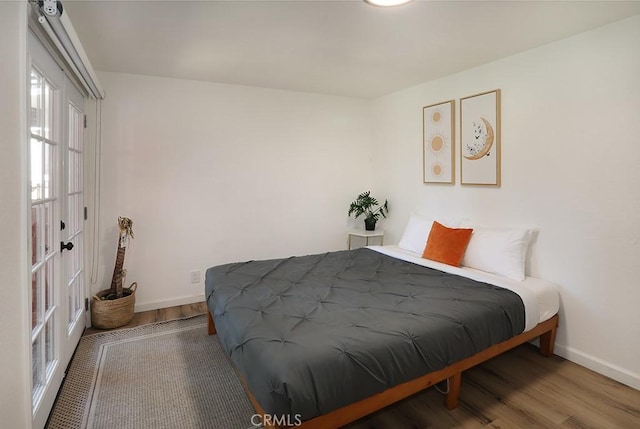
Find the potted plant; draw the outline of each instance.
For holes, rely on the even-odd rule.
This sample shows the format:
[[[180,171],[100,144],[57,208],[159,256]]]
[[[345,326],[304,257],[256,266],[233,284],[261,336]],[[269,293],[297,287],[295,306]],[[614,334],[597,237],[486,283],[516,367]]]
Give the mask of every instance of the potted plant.
[[[375,198],[370,195],[370,190],[359,194],[355,201],[351,202],[348,213],[350,217],[353,213],[356,220],[361,214],[365,216],[364,223],[365,221],[365,230],[371,231],[375,230],[375,226],[380,217],[386,218],[388,211],[388,202],[385,198],[384,204],[380,205],[376,198]]]
[[[135,291],[137,287],[137,283],[133,282],[129,288],[124,288],[123,283],[126,275],[126,271],[123,266],[127,246],[130,238],[134,238],[132,227],[133,223],[131,219],[124,217],[118,217],[119,235],[116,258],[111,284],[111,288],[101,291],[94,295],[91,304],[91,314],[92,326],[103,329],[111,329],[125,325],[130,322],[133,317],[135,302]]]

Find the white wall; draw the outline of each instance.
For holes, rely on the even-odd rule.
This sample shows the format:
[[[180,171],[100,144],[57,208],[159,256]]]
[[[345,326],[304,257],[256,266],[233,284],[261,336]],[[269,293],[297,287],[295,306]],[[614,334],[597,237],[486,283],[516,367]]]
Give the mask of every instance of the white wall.
[[[345,209],[355,195],[373,184],[375,196],[390,199],[392,210],[386,225],[386,243],[397,242],[410,210],[445,216],[462,216],[485,224],[538,227],[540,231],[532,250],[528,273],[557,282],[561,288],[561,323],[556,352],[633,386],[640,388],[640,317],[636,309],[640,271],[640,184],[638,140],[640,133],[640,17],[636,16],[577,36],[393,94],[369,103],[361,100],[228,85],[109,73],[99,74],[108,96],[103,105],[102,198],[98,281],[92,292],[108,287],[115,255],[117,215],[133,217],[137,236],[127,254],[128,281],[140,282],[137,311],[201,299],[203,284],[189,284],[189,272],[232,261],[269,258],[345,248]],[[502,187],[496,188],[426,185],[421,184],[421,106],[497,88],[502,89]]]
[[[27,232],[26,211],[27,204],[26,147],[21,143],[26,141],[27,124],[26,120],[27,58],[26,48],[27,24],[27,2],[0,2],[0,49],[2,65],[0,69],[0,167],[0,235],[2,242],[0,249],[0,360],[0,426],[10,428],[31,428],[30,348],[30,328],[28,292]]]
[[[101,72],[99,76],[107,94],[103,103],[102,182],[99,281],[92,288],[94,293],[109,286],[115,258],[118,214],[133,218],[135,237],[126,255],[127,283],[138,281],[137,311],[202,299],[203,283],[191,285],[189,273],[219,264],[251,259],[272,258],[342,249],[346,247],[347,210],[349,203],[372,183],[370,119],[369,104],[363,100],[202,82]]]
[[[610,25],[454,75],[392,94],[374,101],[374,166],[375,192],[389,197],[394,209],[386,227],[390,242],[397,242],[411,210],[427,214],[464,217],[489,225],[538,227],[540,231],[533,249],[530,274],[556,282],[561,290],[561,319],[556,351],[561,355],[640,389],[640,262],[640,24],[640,15]],[[485,188],[422,184],[421,114],[423,106],[455,98],[459,118],[459,98],[495,88],[502,89],[502,188]],[[456,180],[459,184],[459,158]]]

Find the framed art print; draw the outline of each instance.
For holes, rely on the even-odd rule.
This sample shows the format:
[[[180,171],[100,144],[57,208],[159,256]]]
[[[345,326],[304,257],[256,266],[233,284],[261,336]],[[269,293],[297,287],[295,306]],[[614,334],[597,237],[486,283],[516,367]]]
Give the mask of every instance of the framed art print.
[[[455,100],[448,101],[424,107],[423,110],[423,183],[438,183],[453,184],[455,180],[454,169],[455,171],[455,148],[454,144],[455,140]]]
[[[460,99],[460,123],[461,185],[477,185],[500,186],[501,153],[500,130],[500,89],[482,93]]]

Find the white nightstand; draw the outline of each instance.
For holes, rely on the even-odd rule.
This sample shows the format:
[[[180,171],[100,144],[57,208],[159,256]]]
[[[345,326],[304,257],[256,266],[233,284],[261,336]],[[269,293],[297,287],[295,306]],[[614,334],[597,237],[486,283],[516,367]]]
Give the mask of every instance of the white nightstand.
[[[348,233],[348,249],[351,250],[352,237],[360,237],[365,239],[366,246],[368,246],[371,238],[380,238],[380,245],[383,245],[384,235],[384,231],[378,230],[373,231],[361,230],[349,230]]]

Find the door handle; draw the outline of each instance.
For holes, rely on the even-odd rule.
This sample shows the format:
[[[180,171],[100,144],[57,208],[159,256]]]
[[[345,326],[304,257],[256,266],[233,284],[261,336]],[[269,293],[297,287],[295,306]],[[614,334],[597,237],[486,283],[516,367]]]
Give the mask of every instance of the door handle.
[[[68,250],[72,250],[74,246],[72,242],[65,243],[61,241],[60,244],[60,252],[62,253],[64,249]]]
[[[60,229],[63,230],[67,227],[66,226],[65,222],[61,220],[60,223]]]

